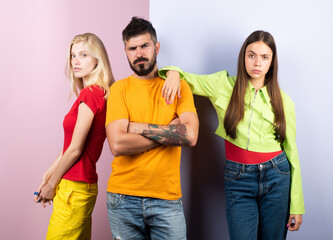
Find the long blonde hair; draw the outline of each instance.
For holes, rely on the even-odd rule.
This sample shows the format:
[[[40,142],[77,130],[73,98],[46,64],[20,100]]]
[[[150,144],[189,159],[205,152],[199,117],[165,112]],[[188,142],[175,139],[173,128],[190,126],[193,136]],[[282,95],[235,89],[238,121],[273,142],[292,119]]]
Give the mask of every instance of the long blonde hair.
[[[68,53],[68,57],[66,67],[66,75],[70,78],[71,82],[71,93],[75,93],[76,97],[79,95],[79,91],[84,88],[82,78],[76,78],[74,75],[73,67],[71,63],[72,56],[71,52],[72,50],[72,46],[77,43],[84,42],[86,43],[90,53],[97,61],[97,64],[94,70],[89,73],[86,79],[85,83],[87,87],[94,85],[98,85],[103,89],[105,93],[104,98],[106,100],[110,93],[109,87],[113,84],[114,80],[107,52],[104,45],[100,39],[95,35],[91,33],[86,33],[75,36],[71,42]]]

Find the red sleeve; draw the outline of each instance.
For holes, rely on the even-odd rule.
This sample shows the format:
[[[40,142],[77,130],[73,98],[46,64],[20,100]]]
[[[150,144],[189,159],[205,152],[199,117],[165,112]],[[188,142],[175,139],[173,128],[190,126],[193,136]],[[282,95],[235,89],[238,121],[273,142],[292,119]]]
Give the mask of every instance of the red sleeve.
[[[82,102],[84,102],[92,111],[95,114],[103,107],[104,103],[104,98],[103,94],[104,94],[103,90],[99,87],[93,86],[89,86],[91,87],[87,87],[82,90],[81,91],[77,101],[78,105]]]

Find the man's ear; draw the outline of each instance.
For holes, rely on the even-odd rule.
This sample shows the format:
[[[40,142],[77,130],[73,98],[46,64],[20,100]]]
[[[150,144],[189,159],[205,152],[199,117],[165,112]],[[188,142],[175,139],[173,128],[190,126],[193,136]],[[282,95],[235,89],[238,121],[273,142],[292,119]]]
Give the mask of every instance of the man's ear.
[[[156,56],[159,52],[160,48],[160,42],[156,42],[155,46],[156,48]]]

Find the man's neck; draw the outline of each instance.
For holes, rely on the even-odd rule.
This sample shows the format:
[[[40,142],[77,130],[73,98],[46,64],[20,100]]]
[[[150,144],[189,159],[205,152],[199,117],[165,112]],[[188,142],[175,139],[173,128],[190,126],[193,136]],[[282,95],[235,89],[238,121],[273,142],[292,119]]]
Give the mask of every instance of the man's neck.
[[[158,77],[158,69],[156,65],[152,72],[151,71],[148,75],[140,76],[135,73],[134,72],[132,76],[139,79],[152,79]]]

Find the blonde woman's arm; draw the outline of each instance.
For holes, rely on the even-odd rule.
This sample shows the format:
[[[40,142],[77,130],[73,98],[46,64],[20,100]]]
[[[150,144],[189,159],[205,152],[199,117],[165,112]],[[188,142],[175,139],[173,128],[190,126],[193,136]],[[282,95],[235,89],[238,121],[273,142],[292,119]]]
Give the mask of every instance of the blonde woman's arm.
[[[50,175],[49,179],[45,185],[41,189],[37,201],[41,200],[42,202],[46,202],[53,199],[55,194],[55,190],[59,182],[63,176],[73,165],[82,153],[84,147],[85,141],[91,126],[94,116],[94,114],[90,108],[83,102],[81,102],[78,109],[78,114],[76,123],[74,129],[71,142],[68,148],[63,154],[55,168]]]
[[[46,208],[45,202],[42,202],[38,200],[38,197],[42,188],[45,186],[50,178],[50,177],[58,165],[60,160],[62,156],[62,150],[57,156],[55,160],[44,174],[41,181],[39,186],[38,187],[36,192],[39,194],[34,196],[34,201],[37,203],[41,203],[45,209],[45,206]],[[48,201],[47,202],[50,206],[50,202]]]

